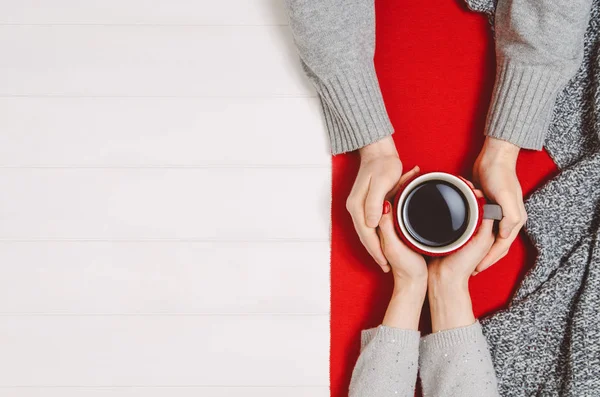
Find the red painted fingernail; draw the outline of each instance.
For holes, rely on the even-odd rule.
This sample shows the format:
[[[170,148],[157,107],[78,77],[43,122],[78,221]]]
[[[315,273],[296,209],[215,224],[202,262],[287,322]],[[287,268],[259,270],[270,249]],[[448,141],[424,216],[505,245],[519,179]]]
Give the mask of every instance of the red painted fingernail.
[[[383,214],[385,214],[389,213],[391,209],[391,205],[389,201],[385,200],[387,201],[384,201],[383,210]]]

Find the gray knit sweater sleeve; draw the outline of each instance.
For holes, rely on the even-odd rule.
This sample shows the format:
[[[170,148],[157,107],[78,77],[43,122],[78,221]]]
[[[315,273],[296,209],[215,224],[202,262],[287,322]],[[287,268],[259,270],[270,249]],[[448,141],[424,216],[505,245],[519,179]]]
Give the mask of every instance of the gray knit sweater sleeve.
[[[349,397],[377,397],[384,396],[413,397],[418,368],[420,369],[423,392],[425,397],[499,397],[495,374],[486,341],[482,333],[480,324],[477,322],[471,326],[439,332],[422,338],[419,345],[419,335],[417,331],[399,329],[383,326],[373,329],[363,331],[361,354],[354,369],[350,386]]]
[[[495,15],[497,67],[496,82],[486,125],[486,135],[509,141],[523,148],[541,149],[553,112],[556,97],[577,70],[582,60],[584,35],[588,22],[592,0],[498,0]],[[305,71],[315,86],[320,97],[334,155],[357,149],[391,134],[393,130],[384,105],[373,63],[375,44],[375,21],[373,0],[286,0],[291,26]],[[481,0],[466,0],[475,8],[480,8]]]
[[[421,340],[419,365],[424,396],[439,397],[499,397],[496,377],[488,346],[479,323],[479,321],[470,326],[448,330],[426,336]]]
[[[336,154],[354,150],[379,140],[393,132],[382,97],[373,62],[375,47],[375,27],[374,0],[286,0],[291,28],[304,69],[315,87],[320,98],[330,139],[332,152]]]
[[[540,150],[543,146],[546,132],[552,118],[555,101],[558,94],[575,74],[583,59],[584,34],[587,27],[592,0],[498,0],[495,16],[496,54],[497,63],[495,87],[486,125],[486,135],[509,141],[523,148]],[[477,4],[479,0],[466,0],[472,5]]]
[[[418,368],[419,344],[420,333],[417,331],[394,328],[381,325],[377,328],[363,331],[361,343],[361,353],[353,371],[349,392],[349,397],[386,397],[390,396],[405,397],[413,397],[414,393]]]

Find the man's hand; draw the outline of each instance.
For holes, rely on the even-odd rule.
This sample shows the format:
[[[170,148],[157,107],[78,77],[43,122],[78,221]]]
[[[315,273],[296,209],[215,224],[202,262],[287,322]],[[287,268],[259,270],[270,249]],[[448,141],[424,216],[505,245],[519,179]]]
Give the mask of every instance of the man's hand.
[[[481,261],[476,268],[473,274],[477,274],[495,263],[506,255],[512,243],[518,235],[527,218],[523,200],[522,190],[516,174],[516,162],[520,148],[508,142],[487,136],[484,146],[475,163],[473,173],[475,182],[479,184],[487,197],[502,207],[504,217],[500,223],[500,230],[492,247],[489,252]]]
[[[382,215],[383,204],[386,197],[398,185],[402,172],[402,165],[392,138],[388,137],[360,149],[361,165],[354,184],[347,201],[346,206],[352,217],[354,225],[362,243],[370,254],[386,273],[390,271],[390,267],[383,253],[376,230]]]

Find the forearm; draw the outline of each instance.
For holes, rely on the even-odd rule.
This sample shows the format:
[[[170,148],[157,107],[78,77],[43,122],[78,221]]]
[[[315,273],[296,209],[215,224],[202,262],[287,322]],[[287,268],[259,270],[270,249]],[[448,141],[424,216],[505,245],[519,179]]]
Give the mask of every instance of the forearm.
[[[350,397],[381,397],[386,396],[413,397],[418,368],[419,340],[418,323],[425,295],[426,281],[414,282],[404,282],[396,280],[394,291],[381,327],[362,332],[361,353],[353,372],[349,393]]]
[[[495,16],[496,50],[497,61],[496,82],[486,126],[486,135],[509,141],[520,147],[539,150],[543,145],[546,131],[551,120],[556,97],[576,72],[583,58],[583,41],[590,14],[591,0],[498,0]]]
[[[375,19],[374,0],[285,0],[296,45],[306,73],[314,85],[320,97],[333,153],[336,154],[357,149],[379,140],[393,132],[383,101],[375,71],[373,60],[375,49]]]
[[[420,350],[420,368],[424,395],[441,397],[461,396],[466,397],[495,397],[499,395],[497,390],[496,379],[488,347],[479,324],[474,317],[468,287],[468,279],[464,278],[456,279],[440,277],[431,272],[429,279],[428,296],[431,313],[433,333],[422,339]]]

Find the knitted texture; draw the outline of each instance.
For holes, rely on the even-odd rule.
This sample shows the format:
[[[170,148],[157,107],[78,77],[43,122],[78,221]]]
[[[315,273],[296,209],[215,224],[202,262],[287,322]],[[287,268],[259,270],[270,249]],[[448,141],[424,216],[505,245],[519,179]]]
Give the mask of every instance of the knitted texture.
[[[498,397],[495,375],[487,345],[479,321],[469,326],[447,330],[431,334],[419,340],[420,332],[383,326],[363,331],[361,341],[361,353],[353,372],[349,393],[349,397],[414,397],[417,369],[420,371],[422,388],[424,397]]]
[[[479,322],[470,326],[452,329],[431,334],[421,339],[419,362],[421,382],[424,397],[460,396],[465,397],[498,397],[497,383],[488,347]]]
[[[483,330],[488,340],[502,396],[600,396],[600,270],[600,103],[597,98],[600,79],[600,1],[594,1],[585,41],[583,64],[565,88],[558,94],[552,118],[549,123],[545,145],[547,150],[561,170],[559,175],[530,197],[525,204],[529,219],[525,229],[539,253],[533,268],[526,276],[508,308],[482,321]],[[492,2],[470,0],[470,8],[492,14],[494,6]]]
[[[349,391],[349,397],[376,397],[390,396],[405,397],[414,396],[418,366],[419,344],[420,333],[416,331],[382,326],[362,332],[361,353],[354,369]]]
[[[315,88],[320,99],[329,136],[332,154],[337,154],[358,149],[392,134],[393,128],[388,116],[380,89],[373,61],[375,50],[375,13],[373,0],[330,0],[315,2],[311,0],[285,0],[291,28],[304,70]]]

